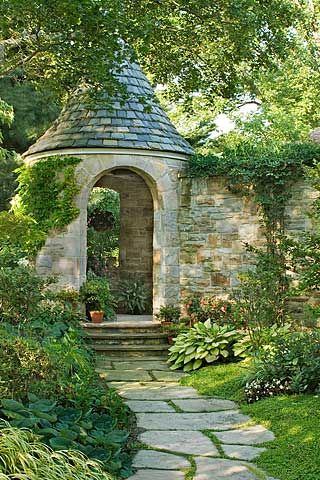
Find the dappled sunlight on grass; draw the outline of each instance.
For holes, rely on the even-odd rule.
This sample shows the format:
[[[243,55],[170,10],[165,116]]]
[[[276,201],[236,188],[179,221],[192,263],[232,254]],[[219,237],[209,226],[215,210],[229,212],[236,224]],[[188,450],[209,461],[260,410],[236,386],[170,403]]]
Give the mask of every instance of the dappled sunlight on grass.
[[[276,440],[265,445],[266,449],[256,462],[258,466],[267,471],[269,475],[282,480],[320,480],[320,397],[313,395],[305,395],[279,396],[265,399],[249,405],[244,402],[242,387],[246,370],[246,365],[242,363],[238,364],[223,364],[204,368],[194,373],[190,377],[183,379],[183,384],[193,386],[201,393],[205,395],[212,395],[235,400],[241,403],[242,412],[249,415],[256,424],[260,424],[273,431],[276,436]]]

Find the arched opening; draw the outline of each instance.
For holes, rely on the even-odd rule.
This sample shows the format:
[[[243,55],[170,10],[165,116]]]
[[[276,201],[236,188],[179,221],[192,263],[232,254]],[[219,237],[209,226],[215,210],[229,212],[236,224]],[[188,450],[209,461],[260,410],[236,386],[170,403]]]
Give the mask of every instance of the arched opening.
[[[107,171],[93,186],[88,203],[87,254],[87,271],[92,271],[97,275],[105,277],[109,280],[112,291],[120,298],[117,313],[146,314],[151,314],[153,310],[153,269],[154,203],[150,189],[144,179],[134,171],[124,168]],[[136,307],[139,302],[135,301],[137,296],[141,296],[143,308]],[[137,305],[134,309],[133,304]]]

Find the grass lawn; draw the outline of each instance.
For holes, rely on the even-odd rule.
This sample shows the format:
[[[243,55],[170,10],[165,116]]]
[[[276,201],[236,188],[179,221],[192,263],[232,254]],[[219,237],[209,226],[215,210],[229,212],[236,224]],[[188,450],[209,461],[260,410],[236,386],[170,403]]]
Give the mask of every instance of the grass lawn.
[[[251,416],[254,422],[262,424],[273,431],[276,436],[276,441],[264,445],[268,448],[255,463],[270,475],[281,480],[320,480],[320,396],[308,395],[280,396],[259,401],[248,406],[244,401],[241,386],[246,368],[239,364],[215,365],[204,368],[194,373],[189,377],[182,380],[182,384],[193,386],[201,393],[205,395],[213,395],[228,399],[232,399],[239,402],[242,412]]]

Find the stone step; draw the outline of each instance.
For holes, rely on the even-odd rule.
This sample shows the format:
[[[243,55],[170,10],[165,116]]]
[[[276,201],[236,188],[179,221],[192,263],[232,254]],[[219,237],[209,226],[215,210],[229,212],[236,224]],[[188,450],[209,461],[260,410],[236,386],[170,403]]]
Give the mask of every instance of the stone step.
[[[153,321],[139,322],[132,321],[128,322],[114,322],[104,322],[100,324],[96,324],[89,322],[81,324],[86,334],[90,336],[93,334],[100,334],[113,333],[117,334],[142,333],[153,333],[160,332],[161,323]]]
[[[106,357],[118,357],[122,358],[131,357],[139,357],[144,359],[152,354],[152,356],[159,358],[159,357],[166,358],[169,346],[168,344],[152,345],[97,345],[95,343],[92,347],[98,355],[103,355]]]
[[[156,362],[160,361],[162,362],[166,360],[164,359],[159,359],[159,356],[144,356],[143,358],[135,357],[130,358],[130,362],[132,365],[133,369],[140,366],[140,364],[142,365],[146,362]],[[104,366],[105,364],[108,368],[110,366],[110,362],[116,363],[120,362],[125,363],[123,362],[127,363],[125,359],[121,356],[121,357],[112,356],[112,360],[105,358],[101,356],[97,356],[96,360],[97,366],[99,368]]]
[[[101,344],[106,345],[150,345],[167,344],[167,334],[157,332],[151,333],[126,333],[93,333],[89,332],[88,337],[91,341],[91,345],[97,345]]]

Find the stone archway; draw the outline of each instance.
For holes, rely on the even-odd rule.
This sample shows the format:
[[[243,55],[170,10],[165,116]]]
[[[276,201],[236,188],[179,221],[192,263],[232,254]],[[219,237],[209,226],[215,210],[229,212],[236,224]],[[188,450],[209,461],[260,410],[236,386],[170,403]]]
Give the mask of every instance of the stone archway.
[[[86,235],[87,223],[87,207],[89,195],[93,187],[99,183],[110,172],[116,170],[125,170],[136,173],[145,183],[148,187],[152,196],[154,209],[153,228],[153,311],[157,312],[161,304],[176,304],[179,298],[179,236],[178,231],[179,175],[185,164],[185,156],[177,154],[173,157],[164,153],[141,151],[130,152],[123,150],[100,153],[70,150],[61,151],[64,155],[71,154],[82,159],[77,169],[77,177],[81,190],[76,200],[80,213],[79,217],[68,226],[66,232],[53,236],[48,239],[37,260],[37,266],[39,273],[46,275],[56,275],[58,282],[61,286],[68,286],[78,289],[86,279],[87,247]],[[61,153],[57,150],[55,154]]]
[[[153,261],[154,211],[153,198],[149,188],[140,174],[128,169],[118,169],[117,168],[108,171],[98,180],[94,187],[100,187],[110,189],[118,193],[120,197],[120,231],[118,243],[119,249],[119,260],[117,264],[111,263],[106,269],[105,275],[109,278],[112,288],[117,289],[123,281],[131,280],[137,281],[142,285],[148,299],[148,303],[147,312],[152,311],[153,301]]]

